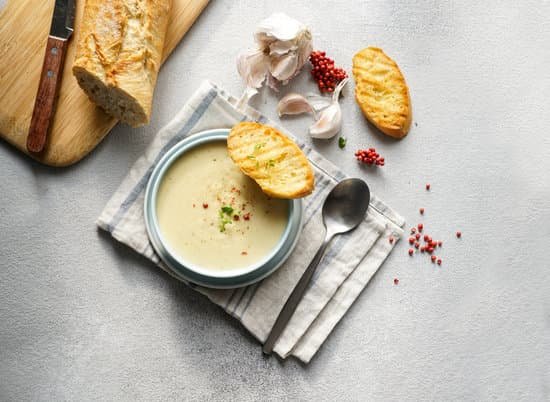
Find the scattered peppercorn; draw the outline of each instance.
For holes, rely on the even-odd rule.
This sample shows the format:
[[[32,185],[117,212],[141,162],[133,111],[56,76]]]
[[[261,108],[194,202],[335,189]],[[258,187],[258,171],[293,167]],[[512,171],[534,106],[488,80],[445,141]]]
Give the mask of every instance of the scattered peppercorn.
[[[438,241],[438,246],[441,247],[442,247],[443,243],[442,241]]]
[[[247,221],[250,220],[250,213],[247,213],[243,215],[243,219]]]
[[[456,233],[456,237],[459,238],[461,238],[461,234],[462,235],[460,231],[457,231]]]
[[[235,221],[239,221],[240,219],[239,215],[235,214],[233,217],[234,222]]]
[[[427,191],[429,191],[431,187],[432,186],[428,183],[428,185],[427,183],[425,187]]]
[[[398,278],[394,278],[393,283],[395,284],[393,285],[398,285],[399,283],[399,279]]]
[[[420,214],[422,214],[423,215],[425,210],[423,209],[425,208],[420,208],[419,210]]]
[[[412,227],[411,230],[411,234],[417,233],[416,232],[416,227]]]
[[[348,76],[345,70],[334,66],[334,61],[326,56],[326,52],[322,51],[314,51],[309,55],[309,60],[312,66],[311,74],[317,83],[320,92],[333,92],[338,83],[345,79]]]
[[[410,237],[408,240],[409,242],[409,244],[413,244],[415,242],[415,238],[414,237]]]
[[[393,244],[395,239],[393,238],[395,237],[391,236],[389,238],[389,243],[392,244]]]
[[[369,148],[367,149],[361,149],[356,151],[355,154],[356,159],[364,164],[380,166],[385,166],[385,159],[377,153],[375,148]]]
[[[414,251],[411,247],[408,251],[408,253],[411,257],[413,255]]]
[[[440,265],[442,264],[442,260],[440,259],[441,258],[437,259],[437,264]]]
[[[208,204],[207,203],[203,203],[202,206],[205,210],[206,209],[208,208]]]
[[[418,249],[420,245],[420,243],[416,242],[415,241],[414,246],[417,250]]]
[[[419,240],[421,236],[418,232],[415,236],[415,239],[418,240]]]
[[[420,223],[416,226],[418,227],[418,231],[421,232],[422,232],[423,228],[423,224],[421,223]]]
[[[435,263],[437,258],[435,255],[432,255],[431,258],[432,263]]]

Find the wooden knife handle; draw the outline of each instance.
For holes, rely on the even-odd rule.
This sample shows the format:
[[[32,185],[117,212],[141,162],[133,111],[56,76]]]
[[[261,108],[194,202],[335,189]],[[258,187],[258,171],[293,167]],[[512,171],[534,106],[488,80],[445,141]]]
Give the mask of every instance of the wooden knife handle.
[[[34,153],[38,153],[42,151],[45,145],[47,136],[53,117],[62,75],[67,45],[67,40],[49,36],[37,94],[34,107],[27,140],[27,151]]]

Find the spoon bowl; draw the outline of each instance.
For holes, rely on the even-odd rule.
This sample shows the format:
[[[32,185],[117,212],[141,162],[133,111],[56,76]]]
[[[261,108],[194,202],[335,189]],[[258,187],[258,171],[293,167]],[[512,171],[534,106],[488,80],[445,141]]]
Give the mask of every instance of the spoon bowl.
[[[328,234],[332,233],[332,235],[344,233],[356,228],[365,216],[370,200],[370,191],[368,186],[363,180],[355,178],[350,178],[342,181],[333,188],[325,200],[322,211],[323,221]]]

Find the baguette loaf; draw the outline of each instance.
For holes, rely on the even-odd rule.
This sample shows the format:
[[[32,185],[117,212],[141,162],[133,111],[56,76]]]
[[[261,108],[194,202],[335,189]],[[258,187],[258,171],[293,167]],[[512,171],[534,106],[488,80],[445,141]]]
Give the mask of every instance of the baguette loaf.
[[[171,4],[171,0],[86,0],[83,18],[80,28],[78,46],[73,67],[73,72],[79,84],[93,102],[103,108],[105,112],[134,127],[147,124],[150,118],[153,93],[161,60]]]

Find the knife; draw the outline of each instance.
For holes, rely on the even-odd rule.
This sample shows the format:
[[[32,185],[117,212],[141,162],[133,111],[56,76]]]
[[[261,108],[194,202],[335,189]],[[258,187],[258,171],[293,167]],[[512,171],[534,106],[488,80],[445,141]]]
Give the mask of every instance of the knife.
[[[47,44],[45,56],[40,77],[40,81],[32,115],[31,122],[27,139],[27,150],[32,153],[38,153],[42,151],[45,145],[47,136],[53,117],[63,70],[65,56],[69,40],[74,30],[75,6],[75,0],[55,0],[54,12]]]

